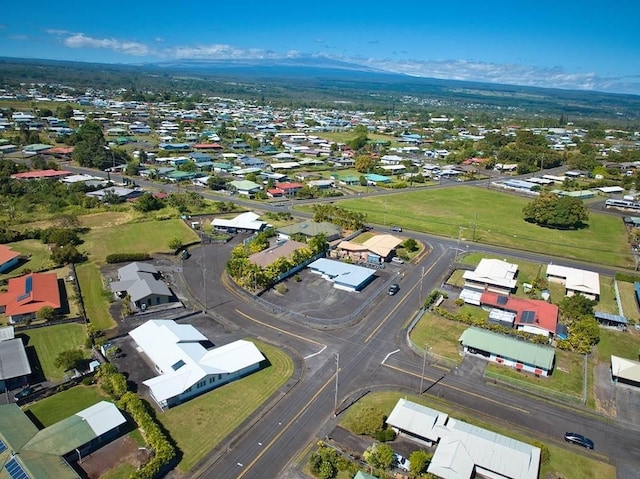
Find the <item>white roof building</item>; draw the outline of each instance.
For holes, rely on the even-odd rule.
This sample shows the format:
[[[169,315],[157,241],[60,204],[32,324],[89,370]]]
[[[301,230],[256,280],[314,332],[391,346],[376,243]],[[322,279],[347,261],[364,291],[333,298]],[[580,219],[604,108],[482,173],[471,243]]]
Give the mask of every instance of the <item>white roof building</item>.
[[[387,420],[388,424],[405,436],[422,443],[437,443],[436,449],[427,471],[444,479],[469,479],[477,476],[499,479],[537,479],[540,462],[540,449],[525,443],[479,427],[451,418],[446,414],[400,398]]]
[[[231,219],[215,218],[212,222],[213,228],[228,229],[230,228],[239,230],[260,231],[266,224],[266,222],[257,220],[261,216],[252,212],[247,212],[238,215]]]
[[[152,396],[160,407],[171,407],[189,398],[203,393],[258,369],[260,364],[265,358],[255,345],[251,341],[241,340],[212,349],[207,349],[202,345],[209,340],[194,327],[188,324],[179,324],[171,320],[150,320],[128,333],[154,364],[160,375],[142,382],[150,389]]]
[[[462,276],[465,281],[464,288],[460,296],[462,299],[471,304],[479,305],[482,292],[486,291],[490,291],[503,294],[508,294],[515,290],[517,283],[515,276],[518,269],[518,265],[509,263],[498,259],[490,259],[482,258],[474,271],[465,271]]]
[[[600,295],[599,273],[558,265],[551,264],[547,266],[546,276],[548,280],[561,283],[565,285],[567,297],[576,294],[581,294],[586,297],[593,300],[598,300]]]
[[[612,355],[610,360],[611,362],[611,373],[614,380],[626,383],[631,385],[640,386],[640,362]]]

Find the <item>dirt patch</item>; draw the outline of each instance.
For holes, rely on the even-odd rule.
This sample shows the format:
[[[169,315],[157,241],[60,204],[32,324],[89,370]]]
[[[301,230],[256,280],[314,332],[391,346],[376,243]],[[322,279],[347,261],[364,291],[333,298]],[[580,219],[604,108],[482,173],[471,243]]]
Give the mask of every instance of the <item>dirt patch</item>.
[[[593,384],[596,410],[599,413],[607,415],[611,417],[616,417],[616,403],[615,390],[611,381],[611,376],[607,363],[597,363],[594,368],[594,386]]]
[[[128,434],[115,440],[91,454],[82,458],[82,463],[77,466],[86,472],[88,479],[97,479],[110,470],[116,467],[126,463],[133,465],[136,469],[150,460],[150,451],[143,448],[139,448],[137,444]]]

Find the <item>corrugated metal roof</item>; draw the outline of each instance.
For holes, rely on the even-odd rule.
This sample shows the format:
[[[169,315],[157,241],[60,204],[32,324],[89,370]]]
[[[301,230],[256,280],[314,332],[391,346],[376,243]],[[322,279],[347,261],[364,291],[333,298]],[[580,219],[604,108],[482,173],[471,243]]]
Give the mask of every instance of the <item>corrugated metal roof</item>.
[[[33,423],[16,404],[2,404],[0,407],[0,436],[10,450],[18,451],[38,432],[38,428]]]
[[[423,438],[426,438],[432,441],[437,441],[440,435],[437,426],[445,423],[448,416],[447,414],[413,402],[400,398],[386,421],[391,426],[409,432]]]
[[[640,383],[640,362],[627,359],[612,355],[611,358],[611,367],[612,375],[620,378]]]
[[[555,353],[553,349],[529,343],[525,341],[492,332],[479,328],[468,328],[462,334],[459,340],[464,346],[468,346],[489,352],[524,363],[548,370],[552,369]]]
[[[23,342],[20,338],[8,339],[0,342],[0,380],[4,380],[21,376],[26,376],[32,372],[24,346]]]

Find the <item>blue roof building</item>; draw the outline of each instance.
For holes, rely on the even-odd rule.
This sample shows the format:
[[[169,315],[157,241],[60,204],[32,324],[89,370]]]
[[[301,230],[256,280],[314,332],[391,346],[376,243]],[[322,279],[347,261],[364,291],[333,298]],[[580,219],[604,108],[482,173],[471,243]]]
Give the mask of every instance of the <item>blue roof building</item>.
[[[354,292],[361,290],[375,278],[375,270],[342,262],[322,258],[315,261],[309,265],[311,271],[334,283],[334,287],[336,288]]]

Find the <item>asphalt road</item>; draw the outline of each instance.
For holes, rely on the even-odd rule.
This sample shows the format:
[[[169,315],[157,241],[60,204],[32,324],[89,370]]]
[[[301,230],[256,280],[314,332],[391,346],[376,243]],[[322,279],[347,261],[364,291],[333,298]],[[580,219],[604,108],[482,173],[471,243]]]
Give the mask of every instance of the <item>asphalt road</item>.
[[[335,423],[334,412],[341,414],[355,400],[370,390],[391,389],[416,393],[423,382],[424,393],[448,400],[487,422],[497,421],[565,447],[562,438],[565,431],[574,430],[585,433],[596,442],[594,457],[617,464],[619,478],[633,477],[640,464],[640,450],[636,446],[638,431],[597,415],[534,399],[488,385],[478,375],[461,370],[448,372],[431,365],[425,366],[425,379],[421,380],[422,358],[409,350],[406,344],[406,327],[425,295],[444,281],[456,256],[457,240],[439,240],[431,243],[433,250],[419,265],[406,265],[399,294],[392,297],[383,295],[366,309],[360,322],[349,329],[314,330],[272,315],[257,304],[245,301],[245,297],[220,288],[215,276],[223,271],[206,268],[207,283],[212,284],[207,302],[211,311],[234,322],[239,328],[276,344],[284,343],[304,357],[305,370],[300,382],[288,392],[255,424],[223,449],[212,454],[197,469],[191,477],[236,477],[240,478],[299,477],[294,461],[308,443],[328,435]],[[194,296],[202,291],[200,255],[194,250],[194,262],[184,265],[185,278],[192,280]],[[221,267],[224,262],[223,256],[205,253],[205,257],[215,257]],[[339,367],[336,403],[336,362],[339,354]]]
[[[229,439],[221,449],[212,452],[193,472],[191,477],[232,478],[299,477],[295,461],[310,442],[327,434],[335,424],[335,412],[339,415],[356,399],[371,390],[382,389],[417,392],[422,382],[427,394],[446,399],[487,421],[498,421],[566,447],[561,438],[565,431],[574,430],[585,433],[596,442],[595,457],[616,464],[619,479],[636,478],[640,465],[640,450],[637,446],[638,431],[614,420],[523,396],[488,385],[465,368],[447,373],[428,364],[421,379],[422,359],[409,350],[406,344],[406,327],[425,295],[442,284],[458,253],[472,250],[543,262],[550,261],[547,256],[480,245],[456,239],[445,239],[423,234],[411,233],[417,238],[430,244],[433,251],[417,265],[406,265],[400,292],[395,296],[382,295],[364,311],[360,322],[350,328],[326,330],[311,329],[273,314],[258,303],[247,300],[246,296],[226,287],[222,277],[227,256],[214,249],[214,245],[194,249],[192,258],[184,263],[184,277],[192,295],[211,315],[233,323],[246,332],[297,352],[304,362],[303,376],[256,422],[242,429],[241,433]],[[255,207],[254,203],[199,190],[207,197],[240,203],[250,208]],[[589,265],[590,269],[605,274],[612,274],[612,269]],[[185,191],[181,186],[162,185],[165,191]],[[157,184],[135,179],[142,187],[157,188]],[[90,169],[68,167],[70,171],[96,174]],[[558,265],[585,266],[577,262],[558,260]],[[439,187],[464,186],[464,183],[450,182]],[[276,206],[261,207],[279,211]],[[338,356],[339,370],[336,378]],[[118,175],[111,175],[118,182]]]

